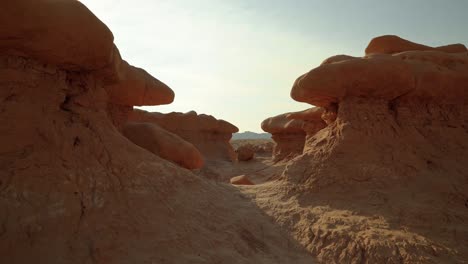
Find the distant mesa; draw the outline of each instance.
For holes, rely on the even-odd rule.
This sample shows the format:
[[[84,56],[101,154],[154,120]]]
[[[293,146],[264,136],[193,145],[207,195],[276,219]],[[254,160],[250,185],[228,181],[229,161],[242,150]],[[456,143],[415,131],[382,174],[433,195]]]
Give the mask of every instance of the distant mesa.
[[[246,132],[242,132],[234,133],[232,137],[232,140],[251,139],[271,139],[271,134],[269,133],[257,133],[249,131],[244,131]]]

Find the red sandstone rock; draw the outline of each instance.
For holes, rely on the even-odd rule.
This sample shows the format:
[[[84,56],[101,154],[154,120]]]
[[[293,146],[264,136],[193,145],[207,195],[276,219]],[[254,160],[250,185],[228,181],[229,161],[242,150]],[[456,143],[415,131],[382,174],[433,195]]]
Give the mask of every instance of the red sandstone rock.
[[[237,176],[230,179],[230,183],[234,185],[254,185],[254,183],[245,175],[239,175],[241,176]]]
[[[234,161],[236,155],[229,141],[234,133],[238,131],[237,127],[223,120],[218,120],[212,116],[201,114],[199,115],[193,111],[186,113],[170,113],[166,114],[158,113],[152,113],[136,109],[128,116],[128,121],[139,122],[148,122],[156,124],[165,129],[173,133],[178,135],[185,140],[191,143],[204,155],[205,159],[212,160],[223,160]]]
[[[111,122],[108,110],[110,104],[105,86],[122,81],[112,74],[112,64],[107,66],[112,54],[112,36],[106,27],[80,3],[74,0],[17,0],[0,2],[0,263],[200,263],[233,259],[240,263],[250,263],[254,260],[263,263],[297,263],[310,257],[301,250],[290,246],[293,242],[253,206],[246,203],[244,198],[152,154],[127,140]],[[142,95],[130,95],[136,99]]]
[[[305,138],[305,132],[302,127],[304,121],[298,120],[292,120],[286,117],[291,113],[287,113],[279,115],[267,119],[262,122],[261,126],[263,130],[272,134],[272,138],[275,142],[275,146],[273,150],[273,161],[279,161],[284,159],[293,157],[299,154],[302,154],[304,146]]]
[[[152,76],[142,69],[131,66],[121,58],[118,48],[114,46],[114,50],[112,62],[105,68],[98,72],[104,79],[105,87],[109,97],[109,103],[107,109],[108,113],[114,124],[120,129],[124,126],[133,110],[133,106],[170,104],[174,99],[174,92],[165,84]]]
[[[195,147],[178,136],[161,128],[155,124],[147,123],[127,123],[122,130],[124,135],[131,141],[137,145],[167,160],[172,161],[188,169],[197,169],[202,167],[204,163],[202,155]]]
[[[446,53],[438,51],[409,51],[390,55],[383,54],[368,56],[361,58],[353,58],[335,63],[323,64],[297,79],[290,94],[295,100],[325,107],[343,100],[346,97],[375,98],[391,101],[402,97],[407,98],[442,101],[446,103],[461,103],[467,100],[468,96],[463,87],[468,81],[466,74],[468,67],[468,53]]]
[[[166,85],[146,72],[145,70],[129,65],[126,61],[122,60],[117,48],[115,47],[113,62],[110,67],[106,68],[104,74],[109,84],[105,86],[110,98],[109,99],[113,104],[125,106],[159,105],[172,103],[174,99],[174,92]]]
[[[303,111],[291,113],[286,116],[287,119],[296,120],[302,120],[302,128],[306,134],[306,142],[319,131],[325,127],[326,127],[326,124],[322,118],[322,115],[327,112],[324,108],[318,107],[314,107]],[[325,115],[326,118],[329,117]]]
[[[110,63],[113,55],[113,36],[110,30],[79,1],[53,0],[16,0],[14,1],[2,1],[0,12],[0,53],[5,54],[30,57],[49,64],[59,65],[63,69],[97,70],[106,66]]]
[[[321,263],[463,263],[468,257],[468,212],[467,208],[468,186],[466,168],[468,157],[468,53],[446,53],[446,47],[437,50],[396,38],[394,44],[385,38],[373,40],[366,51],[391,54],[376,54],[358,58],[344,56],[334,57],[299,78],[293,86],[291,94],[294,99],[327,108],[328,125],[320,130],[307,141],[304,154],[289,163],[282,175],[282,184],[263,191],[256,203],[292,233]],[[459,50],[450,48],[450,52]]]
[[[459,53],[468,51],[463,44],[453,44],[434,48],[424,45],[412,42],[393,35],[385,35],[372,39],[365,51],[366,54],[373,54],[377,53],[382,54],[391,54],[398,53],[406,51],[428,51],[435,50],[443,52],[454,53]]]

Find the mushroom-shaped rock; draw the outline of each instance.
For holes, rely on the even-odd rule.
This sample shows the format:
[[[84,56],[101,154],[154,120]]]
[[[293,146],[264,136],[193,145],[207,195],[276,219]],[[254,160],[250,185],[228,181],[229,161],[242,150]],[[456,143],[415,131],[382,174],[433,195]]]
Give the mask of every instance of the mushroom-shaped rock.
[[[165,84],[152,76],[142,69],[129,65],[126,61],[122,61],[119,67],[118,80],[112,84],[106,86],[106,90],[108,91],[110,99],[109,99],[112,103],[120,105],[133,106],[154,105],[169,104],[173,102],[174,98],[174,92]]]
[[[187,142],[178,136],[154,124],[148,123],[129,123],[124,126],[122,131],[125,136],[126,137],[135,144],[159,156],[164,159],[174,162],[188,169],[197,169],[202,167],[204,163],[202,155],[191,143]]]
[[[57,65],[64,69],[75,70],[79,69],[90,70],[95,70],[103,68],[111,62],[113,51],[113,36],[110,30],[79,1],[58,0],[54,1],[48,0],[17,0],[13,1],[3,1],[0,10],[0,51],[4,54],[32,57],[45,63]]]
[[[322,116],[325,112],[325,109],[320,107],[314,107],[303,111],[290,113],[286,116],[287,119],[296,120],[303,120],[302,128],[306,133],[308,137],[312,136],[320,130],[326,127],[326,123],[323,121]]]
[[[468,100],[468,94],[465,89],[468,79],[466,74],[468,70],[468,53],[447,53],[439,51],[409,51],[390,55],[384,54],[368,56],[361,58],[353,58],[335,63],[324,64],[299,77],[296,81],[291,91],[292,98],[298,101],[325,107],[337,103],[346,97],[377,98],[388,101],[403,97],[433,99],[446,102],[462,102]]]
[[[248,161],[253,159],[255,154],[255,150],[253,145],[249,144],[245,144],[240,146],[236,149],[237,157],[237,159],[240,161]]]
[[[239,175],[241,176],[236,176],[231,178],[230,181],[231,184],[236,185],[254,185],[254,183],[245,175]]]
[[[238,128],[226,121],[217,119],[212,116],[203,114],[199,115],[193,111],[186,113],[180,113],[174,112],[166,114],[154,112],[147,112],[142,110],[134,109],[128,117],[129,121],[138,122],[148,122],[156,124],[169,131],[180,136],[182,138],[197,147],[207,160],[221,160],[234,161],[236,157],[235,153],[229,141],[232,137],[232,133],[238,132]]]
[[[424,45],[412,42],[394,35],[383,35],[375,38],[371,40],[365,51],[366,54],[391,54],[398,53],[406,51],[426,51],[435,50],[450,53],[458,53],[467,51],[466,47],[462,44],[453,44],[444,46],[436,47],[431,47]]]
[[[294,84],[291,94],[294,99],[326,108],[327,120],[332,121],[306,143],[304,154],[290,162],[282,175],[289,184],[303,188],[303,195],[307,196],[303,207],[285,213],[275,213],[276,219],[307,211],[312,213],[309,220],[290,218],[295,234],[300,234],[305,228],[321,228],[331,213],[336,216],[333,227],[319,232],[330,234],[326,239],[327,246],[313,251],[326,263],[333,262],[337,259],[344,263],[354,262],[343,255],[352,255],[363,250],[369,253],[366,262],[378,263],[385,259],[393,259],[397,262],[442,262],[446,259],[455,263],[468,256],[468,247],[460,245],[457,238],[451,238],[441,235],[449,228],[455,233],[468,234],[463,221],[449,224],[446,218],[468,219],[468,214],[463,196],[456,204],[449,193],[458,193],[468,190],[466,167],[468,163],[468,54],[465,48],[459,45],[431,48],[394,37],[382,37],[373,40],[362,58],[335,56],[299,78]],[[386,223],[408,223],[412,230],[407,229],[405,225],[396,225],[393,230],[373,225],[373,231],[362,248],[350,254],[348,249],[354,246],[353,242],[340,242],[362,236],[361,230],[365,230],[375,219],[370,215],[381,215]],[[348,209],[369,212],[357,222],[349,219],[349,215],[338,216],[343,207],[334,212],[318,212],[324,203],[345,205]],[[433,256],[434,248],[439,248],[440,255]],[[336,229],[352,231],[344,233],[335,233]],[[412,239],[423,233],[420,239]],[[382,244],[383,239],[390,243]]]
[[[128,116],[133,110],[133,106],[170,104],[174,99],[174,91],[162,82],[152,76],[142,69],[130,65],[121,58],[118,48],[114,47],[112,63],[107,67],[103,69],[100,73],[105,79],[105,87],[109,97],[108,113],[116,127],[120,128],[126,123]]]
[[[302,154],[304,146],[306,134],[302,127],[304,122],[301,120],[288,119],[287,116],[291,113],[285,113],[267,119],[262,122],[261,127],[264,131],[272,134],[272,139],[276,142],[273,151],[273,160],[277,161],[293,157],[299,154]]]

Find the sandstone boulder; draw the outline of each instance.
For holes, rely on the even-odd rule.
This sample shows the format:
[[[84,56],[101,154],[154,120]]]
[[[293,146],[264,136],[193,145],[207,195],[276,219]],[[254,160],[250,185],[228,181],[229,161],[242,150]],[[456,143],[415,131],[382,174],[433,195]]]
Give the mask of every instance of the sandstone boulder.
[[[286,113],[284,114],[278,115],[267,119],[262,122],[261,127],[264,131],[272,134],[272,139],[274,140],[275,144],[273,151],[273,161],[279,161],[284,159],[293,157],[297,155],[302,154],[304,146],[306,134],[302,127],[304,122],[301,120],[288,119],[287,116],[291,113]]]
[[[240,146],[236,149],[237,157],[237,159],[240,161],[248,161],[253,159],[255,154],[255,150],[253,145],[249,144],[245,144]]]
[[[230,179],[230,183],[234,185],[254,185],[254,183],[245,175],[239,175],[241,176],[236,176]]]
[[[123,129],[123,134],[131,141],[137,145],[165,159],[176,163],[188,169],[197,169],[202,167],[204,162],[202,155],[195,147],[178,136],[161,128],[155,124],[147,123],[127,123]]]
[[[322,117],[325,113],[325,119],[327,119],[326,112],[325,108],[318,107],[314,107],[303,111],[290,113],[286,117],[287,119],[296,120],[302,120],[302,128],[306,134],[306,140],[314,135],[319,131],[325,127],[326,127],[326,124]]]
[[[234,161],[236,157],[235,153],[229,141],[234,133],[238,131],[237,127],[223,120],[218,120],[212,116],[203,114],[200,115],[193,111],[186,113],[178,113],[174,112],[165,114],[155,112],[151,113],[142,110],[134,109],[129,116],[127,120],[134,122],[147,122],[156,124],[165,129],[179,136],[185,140],[193,144],[203,155],[208,160],[219,160]]]

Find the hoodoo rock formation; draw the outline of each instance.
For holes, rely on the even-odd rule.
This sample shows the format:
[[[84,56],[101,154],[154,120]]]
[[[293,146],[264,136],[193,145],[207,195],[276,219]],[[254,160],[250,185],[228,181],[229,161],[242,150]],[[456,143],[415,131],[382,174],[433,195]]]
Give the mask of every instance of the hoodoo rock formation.
[[[303,155],[293,160],[283,173],[281,187],[272,187],[270,195],[262,194],[257,201],[271,216],[295,233],[296,238],[323,263],[466,263],[468,255],[468,174],[465,169],[468,162],[468,53],[462,44],[453,45],[449,48],[431,48],[391,36],[375,38],[366,50],[369,55],[361,58],[346,56],[331,57],[318,67],[303,75],[295,82],[291,95],[296,100],[323,107],[329,120],[328,125],[309,139]],[[282,205],[275,204],[273,211],[268,198],[283,192]]]
[[[291,113],[287,113],[279,115],[267,119],[262,122],[261,127],[264,131],[272,134],[272,139],[274,140],[275,144],[273,151],[273,161],[279,161],[291,158],[298,155],[303,153],[304,146],[306,134],[302,127],[304,121],[300,120],[288,119],[287,116]]]
[[[193,111],[186,113],[178,113],[174,112],[165,114],[134,109],[127,119],[132,122],[147,122],[156,124],[165,129],[179,136],[185,140],[191,143],[202,153],[206,160],[220,160],[233,161],[237,158],[234,150],[230,143],[232,133],[238,132],[238,128],[231,124],[223,120],[218,120],[212,116],[203,114],[198,114]]]
[[[302,128],[306,134],[306,141],[326,126],[326,124],[323,119],[323,118],[327,119],[324,114],[326,113],[324,108],[318,107],[314,107],[303,111],[290,113],[285,117],[292,120],[302,120]]]
[[[214,184],[154,155],[132,143],[121,134],[108,110],[108,104],[128,106],[172,101],[169,89],[144,72],[118,61],[111,31],[81,3],[74,0],[16,0],[1,2],[0,7],[0,160],[0,257],[2,263],[172,263],[304,263],[309,257],[261,213],[253,207],[246,206],[244,199],[222,187]]]
[[[174,162],[179,165],[188,169],[198,169],[202,167],[204,163],[202,155],[194,146],[173,133],[165,130],[154,124],[148,123],[127,123],[123,128],[123,134],[130,140],[137,145],[167,160]]]
[[[125,61],[121,59],[118,49],[114,47],[113,59],[111,65],[108,76],[104,81],[104,86],[109,97],[109,101],[107,110],[111,119],[116,127],[120,129],[124,126],[133,110],[133,106],[155,105],[168,104],[174,100],[174,92],[166,85],[143,70],[139,68],[131,66]]]

